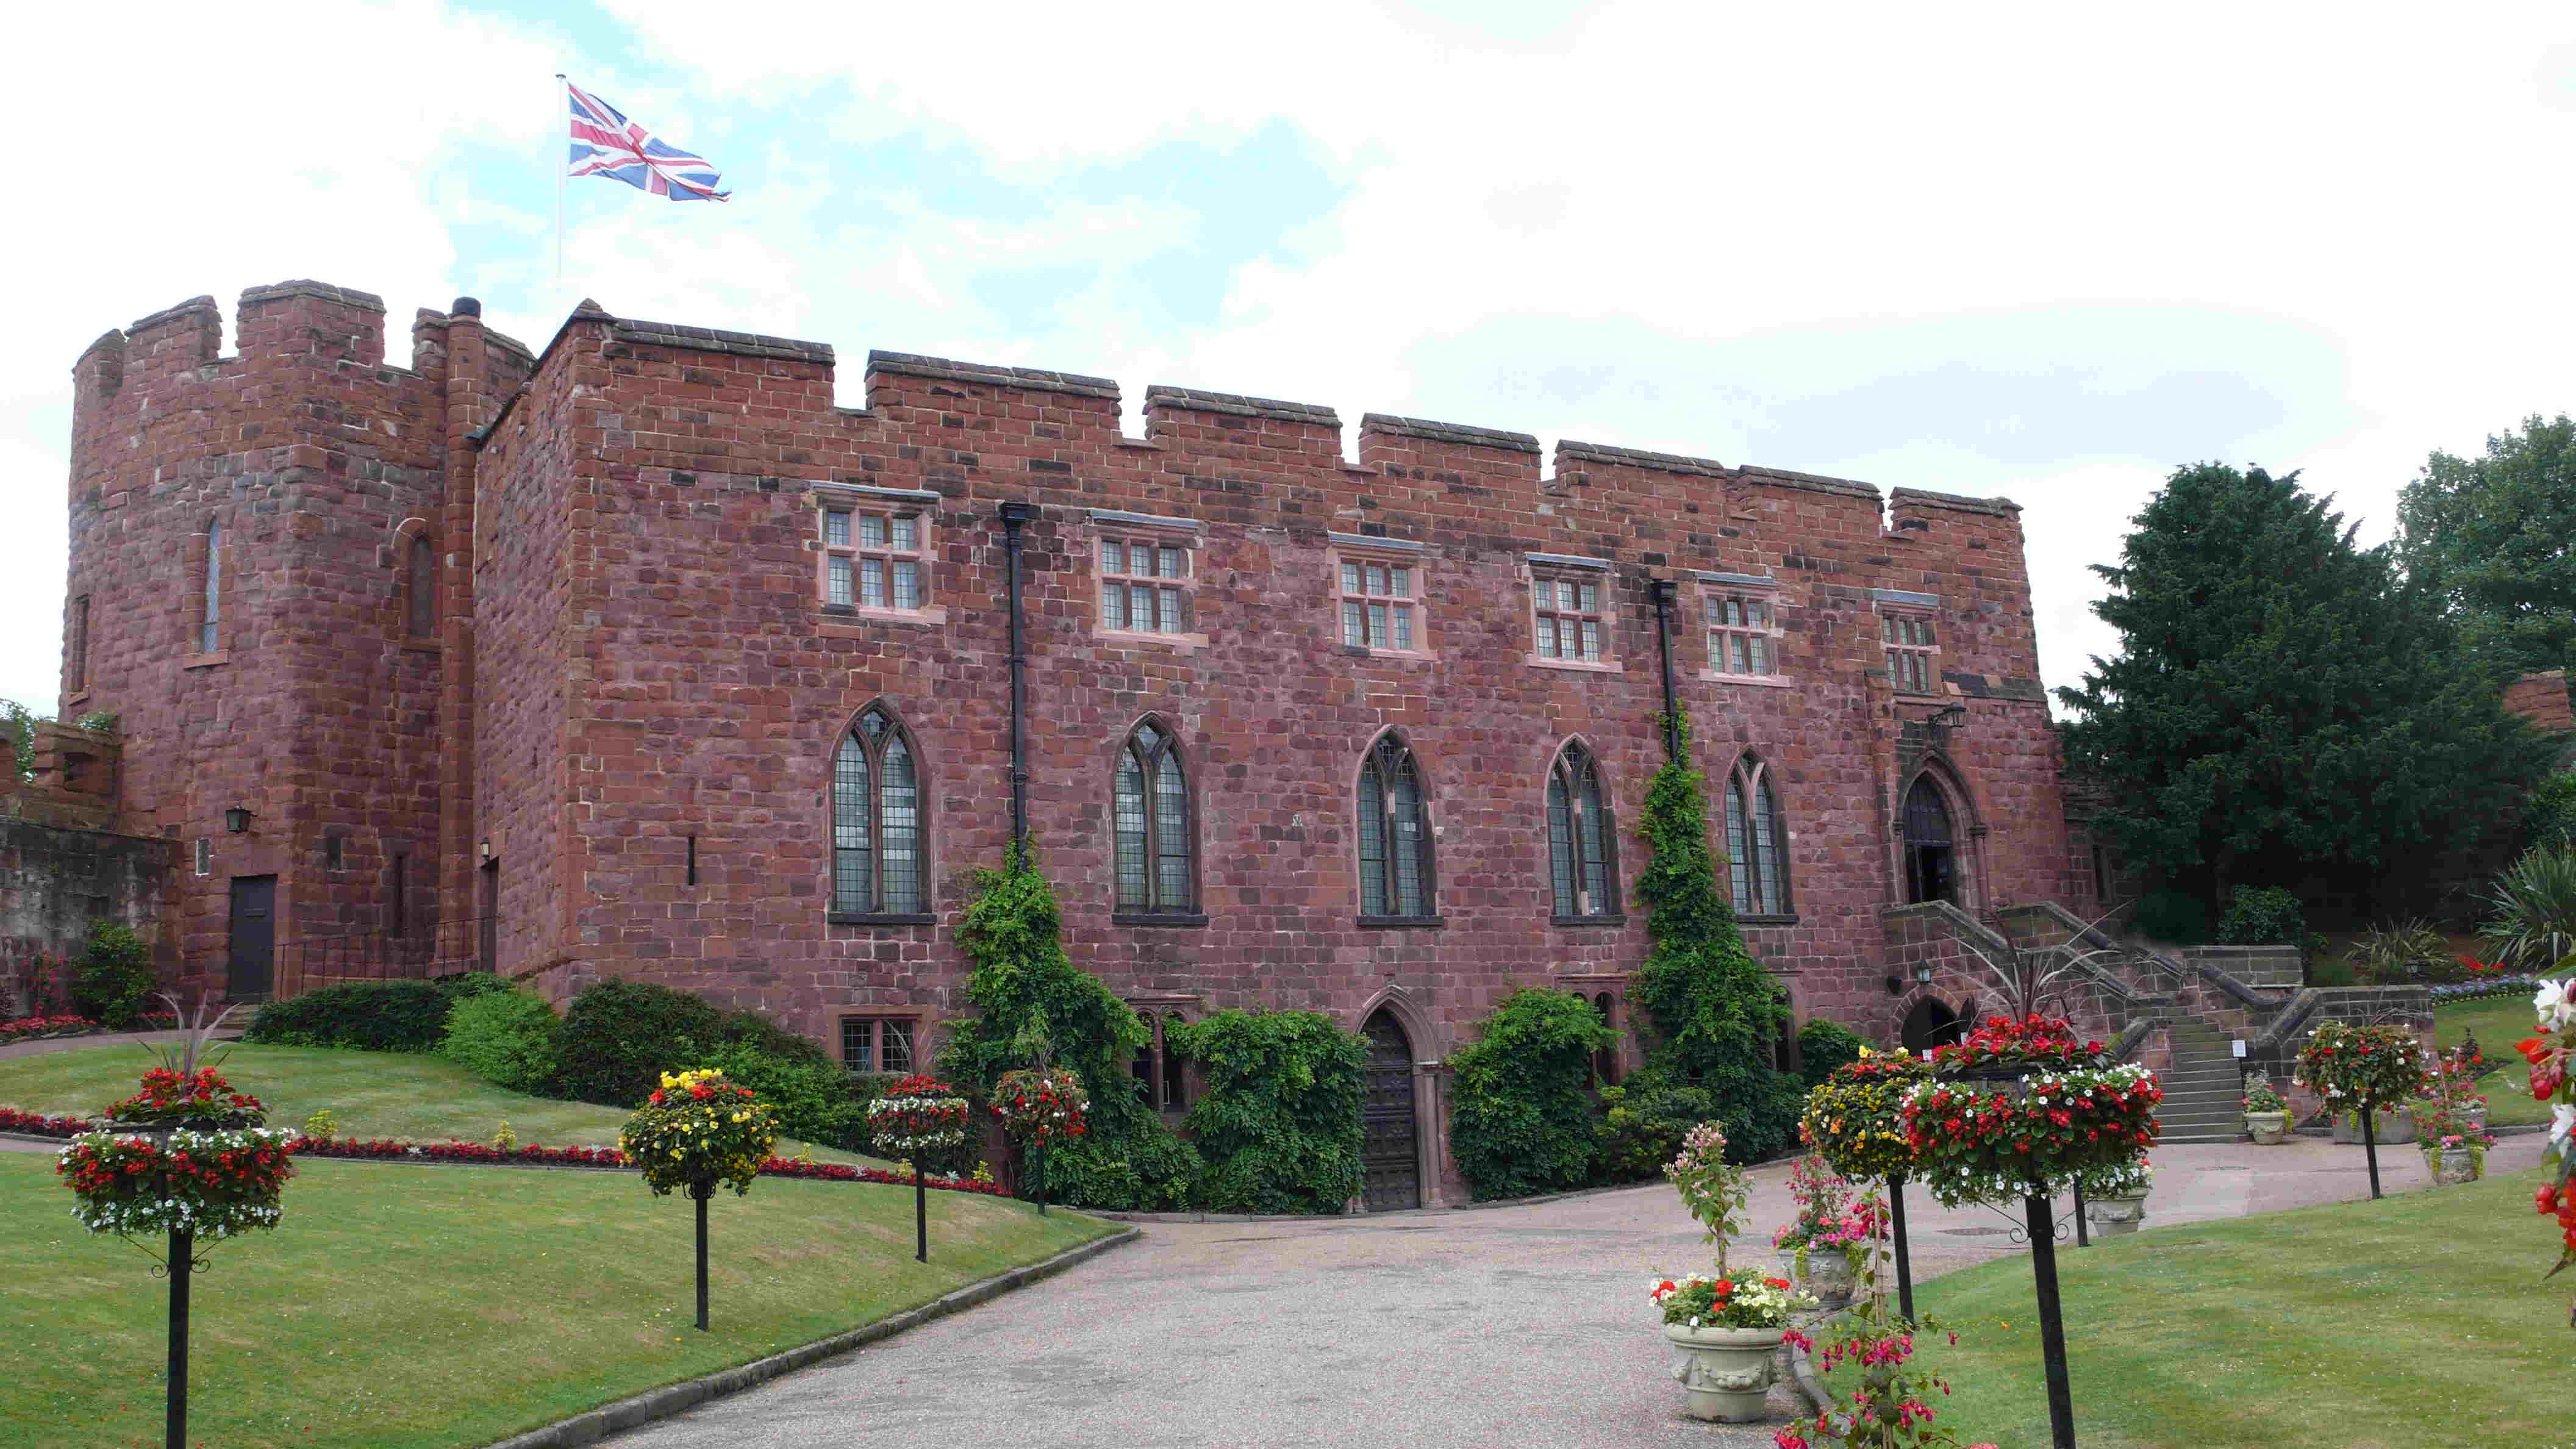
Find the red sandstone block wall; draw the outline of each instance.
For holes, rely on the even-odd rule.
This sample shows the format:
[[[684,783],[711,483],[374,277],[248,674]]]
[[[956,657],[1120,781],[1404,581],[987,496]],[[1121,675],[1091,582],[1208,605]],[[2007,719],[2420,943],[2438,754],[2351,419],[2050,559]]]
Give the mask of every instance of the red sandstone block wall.
[[[1008,830],[999,499],[1038,500],[1028,565],[1035,828],[1079,957],[1130,993],[1354,1012],[1392,989],[1434,1021],[1431,1055],[1514,985],[1624,971],[1644,952],[1642,926],[1550,926],[1540,811],[1546,761],[1571,736],[1595,748],[1628,833],[1659,755],[1648,568],[1771,572],[1781,580],[1792,689],[1706,684],[1697,599],[1686,595],[1676,663],[1712,777],[1748,747],[1770,762],[1787,798],[1798,922],[1751,933],[1808,1007],[1890,1027],[1874,911],[1893,897],[1891,800],[1908,775],[1897,724],[1931,709],[1888,694],[1869,588],[1903,588],[1942,596],[1945,672],[1980,681],[1951,743],[1982,906],[2061,890],[2066,856],[2013,516],[1989,505],[1909,498],[1927,528],[1886,533],[1874,495],[1851,484],[1595,463],[1545,479],[1531,440],[1372,418],[1349,466],[1329,414],[1157,393],[1144,440],[1124,438],[1109,385],[892,360],[871,376],[867,411],[834,409],[823,360],[656,345],[605,318],[576,320],[533,392],[498,427],[481,467],[506,520],[484,566],[486,818],[506,858],[551,860],[570,927],[522,918],[505,884],[505,969],[556,950],[766,1007],[821,1035],[843,1008],[955,1012],[963,966],[947,928],[825,926],[828,761],[838,736],[871,700],[887,699],[911,725],[927,771],[935,908],[953,918],[969,867],[997,862]],[[1111,925],[1106,807],[1113,757],[1127,729],[1149,712],[1176,728],[1198,789],[1205,927],[1162,930]],[[815,599],[811,479],[934,490],[933,624],[824,618]],[[1362,750],[1389,725],[1413,742],[1430,784],[1444,929],[1358,928],[1349,813]],[[1193,594],[1195,648],[1096,638],[1092,508],[1193,517],[1206,529]],[[1423,542],[1429,659],[1355,658],[1340,650],[1329,606],[1328,530]],[[1613,559],[1617,674],[1531,666],[1525,551]],[[569,404],[552,378],[597,374],[597,388]],[[559,709],[566,734],[560,775],[543,737]],[[700,884],[683,882],[688,836],[698,836]],[[1620,858],[1632,880],[1642,848],[1627,837]]]

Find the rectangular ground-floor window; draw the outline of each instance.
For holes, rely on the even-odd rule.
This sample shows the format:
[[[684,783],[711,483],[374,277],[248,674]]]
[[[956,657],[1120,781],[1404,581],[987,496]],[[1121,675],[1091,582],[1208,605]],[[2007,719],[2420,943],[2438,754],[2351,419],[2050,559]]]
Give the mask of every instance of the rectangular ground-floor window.
[[[847,1072],[907,1074],[915,1070],[915,1021],[908,1017],[843,1017],[841,1024],[842,1059]]]

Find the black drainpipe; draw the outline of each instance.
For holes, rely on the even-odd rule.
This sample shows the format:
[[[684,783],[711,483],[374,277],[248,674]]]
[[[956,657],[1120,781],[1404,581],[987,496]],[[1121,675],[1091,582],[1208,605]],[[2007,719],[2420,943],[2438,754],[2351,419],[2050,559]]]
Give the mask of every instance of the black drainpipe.
[[[1670,644],[1673,608],[1677,589],[1675,581],[1665,578],[1650,579],[1650,588],[1657,618],[1667,761],[1677,764],[1681,762],[1678,710],[1673,677]]]
[[[999,515],[1005,527],[1005,550],[1008,575],[1010,714],[1010,768],[1015,863],[1025,863],[1028,837],[1027,812],[1027,784],[1030,778],[1027,768],[1025,738],[1026,663],[1021,588],[1022,526],[1038,516],[1035,504],[1011,501],[1000,504]]]

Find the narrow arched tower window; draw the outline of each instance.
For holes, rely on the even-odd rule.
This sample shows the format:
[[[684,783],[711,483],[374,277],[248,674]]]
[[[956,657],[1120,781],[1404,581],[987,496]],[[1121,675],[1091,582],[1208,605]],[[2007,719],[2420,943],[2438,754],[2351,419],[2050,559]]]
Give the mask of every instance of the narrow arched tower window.
[[[1616,874],[1611,861],[1615,833],[1594,760],[1580,744],[1568,743],[1550,768],[1547,791],[1551,883],[1554,915],[1561,919],[1597,918],[1617,915]]]
[[[1727,848],[1731,866],[1734,908],[1739,915],[1771,916],[1788,914],[1791,908],[1784,858],[1785,824],[1766,764],[1749,753],[1737,762],[1728,779],[1726,798]]]
[[[1393,920],[1431,918],[1436,897],[1431,842],[1419,773],[1411,750],[1398,738],[1389,734],[1373,747],[1361,773],[1358,796],[1358,826],[1362,916]]]
[[[434,636],[436,621],[436,583],[435,550],[427,537],[415,537],[410,544],[407,563],[407,634],[413,639],[425,639]]]
[[[199,643],[199,653],[212,653],[219,648],[222,575],[222,527],[219,521],[211,521],[206,531],[206,556],[203,574],[203,613]]]
[[[833,887],[831,913],[836,917],[918,915],[927,911],[922,854],[924,824],[916,752],[904,728],[884,705],[868,709],[841,739],[835,756],[833,800]]]
[[[1169,730],[1151,720],[1137,725],[1120,754],[1114,783],[1116,906],[1123,913],[1190,913],[1196,910],[1192,816],[1184,768]]]

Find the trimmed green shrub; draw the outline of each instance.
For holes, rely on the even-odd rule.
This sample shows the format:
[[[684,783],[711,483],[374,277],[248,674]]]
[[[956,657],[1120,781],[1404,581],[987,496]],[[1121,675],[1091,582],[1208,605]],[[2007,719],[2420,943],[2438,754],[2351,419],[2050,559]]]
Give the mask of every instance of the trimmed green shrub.
[[[2151,941],[2180,945],[2204,944],[2211,940],[2207,904],[2195,894],[2168,887],[2146,893],[2138,901],[2131,916],[2130,930]]]
[[[476,970],[442,977],[433,978],[433,982],[447,995],[452,1003],[458,1003],[486,995],[504,993],[519,989],[511,982],[491,972]]]
[[[942,1076],[987,1096],[1004,1072],[1028,1067],[1041,1042],[1050,1064],[1074,1071],[1092,1101],[1087,1133],[1080,1140],[1047,1150],[1043,1172],[1049,1200],[1115,1210],[1149,1210],[1186,1205],[1196,1156],[1182,1149],[1152,1110],[1139,1101],[1128,1064],[1149,1038],[1142,1021],[1099,978],[1073,964],[1061,947],[1059,910],[1052,890],[1030,856],[1014,847],[1003,869],[977,871],[974,896],[961,922],[957,939],[973,963],[965,991],[978,1015],[952,1023],[938,1063]],[[1034,1194],[1041,1177],[1036,1163],[1023,1157],[1018,1175],[1023,1194]]]
[[[596,983],[575,995],[564,1017],[559,1045],[558,1084],[564,1094],[576,1100],[616,1107],[637,1108],[658,1085],[661,1074],[696,1064],[685,1061],[695,1043],[715,1043],[722,1013],[700,997],[654,983],[613,978]]]
[[[1544,988],[1523,988],[1506,997],[1481,1024],[1476,1040],[1449,1055],[1456,1076],[1452,1095],[1450,1147],[1476,1199],[1517,1197],[1578,1187],[1586,1182],[1594,1153],[1595,1114],[1591,1094],[1593,1055],[1617,1039],[1591,1002],[1581,995]]]
[[[1727,1137],[1729,1154],[1740,1161],[1760,1160],[1792,1142],[1802,1097],[1797,1081],[1775,1067],[1772,1055],[1791,1018],[1785,991],[1748,953],[1710,856],[1702,775],[1676,760],[1659,770],[1649,787],[1641,829],[1652,853],[1638,883],[1638,895],[1649,904],[1648,931],[1654,943],[1637,973],[1634,999],[1654,1029],[1645,1067],[1672,1084],[1704,1088]],[[1687,714],[1673,722],[1687,760],[1690,729]]]
[[[558,1086],[565,1096],[602,1105],[632,1107],[643,1102],[664,1074],[710,1065],[724,1048],[739,1045],[780,1064],[827,1075],[845,1099],[838,1063],[818,1043],[788,1031],[757,1011],[722,1009],[696,995],[649,982],[611,978],[587,988],[576,996],[565,1016],[559,1042]]]
[[[1716,1100],[1704,1089],[1669,1082],[1652,1069],[1640,1069],[1619,1086],[1606,1088],[1600,1093],[1603,1113],[1595,1128],[1594,1181],[1608,1183],[1649,1180],[1660,1177],[1666,1164],[1678,1156],[1684,1138],[1694,1125],[1718,1117]]]
[[[1367,1042],[1321,1014],[1302,1011],[1249,1012],[1231,1008],[1165,1031],[1166,1041],[1202,1067],[1207,1084],[1185,1119],[1193,1143],[1207,1165],[1198,1190],[1201,1206],[1212,1211],[1264,1213],[1338,1213],[1362,1189],[1362,1105]]]
[[[1799,1030],[1798,1039],[1802,1080],[1809,1089],[1821,1084],[1836,1068],[1859,1059],[1866,1040],[1842,1024],[1820,1017],[1811,1019]]]
[[[735,1083],[752,1088],[772,1110],[781,1134],[805,1142],[872,1153],[866,1141],[864,1104],[854,1100],[846,1074],[828,1059],[822,1064],[774,1055],[747,1039],[737,1039],[695,1052],[690,1067],[714,1067]]]
[[[1206,1165],[1194,1144],[1179,1139],[1160,1119],[1148,1116],[1113,1140],[1095,1132],[1047,1147],[1044,1172],[1050,1199],[1089,1205],[1111,1204],[1134,1205],[1111,1210],[1175,1210],[1190,1207]]]
[[[2229,906],[2219,923],[2216,934],[2219,945],[2291,944],[2306,949],[2308,937],[2299,901],[2293,892],[2281,887],[2239,886],[2234,888]]]
[[[253,1043],[395,1052],[432,1052],[443,1038],[451,1003],[449,995],[426,979],[341,984],[319,989],[287,1001],[262,1005],[243,1037]]]
[[[156,981],[148,945],[132,930],[120,924],[102,920],[91,923],[85,948],[73,965],[70,995],[76,1012],[109,1027],[132,1026]]]
[[[836,1079],[843,1074],[841,1064],[820,1041],[788,1030],[757,1010],[742,1009],[722,1012],[714,1032],[715,1042],[747,1045],[762,1054],[788,1064],[829,1071]]]
[[[517,1092],[543,1093],[555,1077],[561,1023],[551,1005],[531,991],[506,989],[498,991],[481,991],[453,1004],[437,1052],[494,1084]]]

